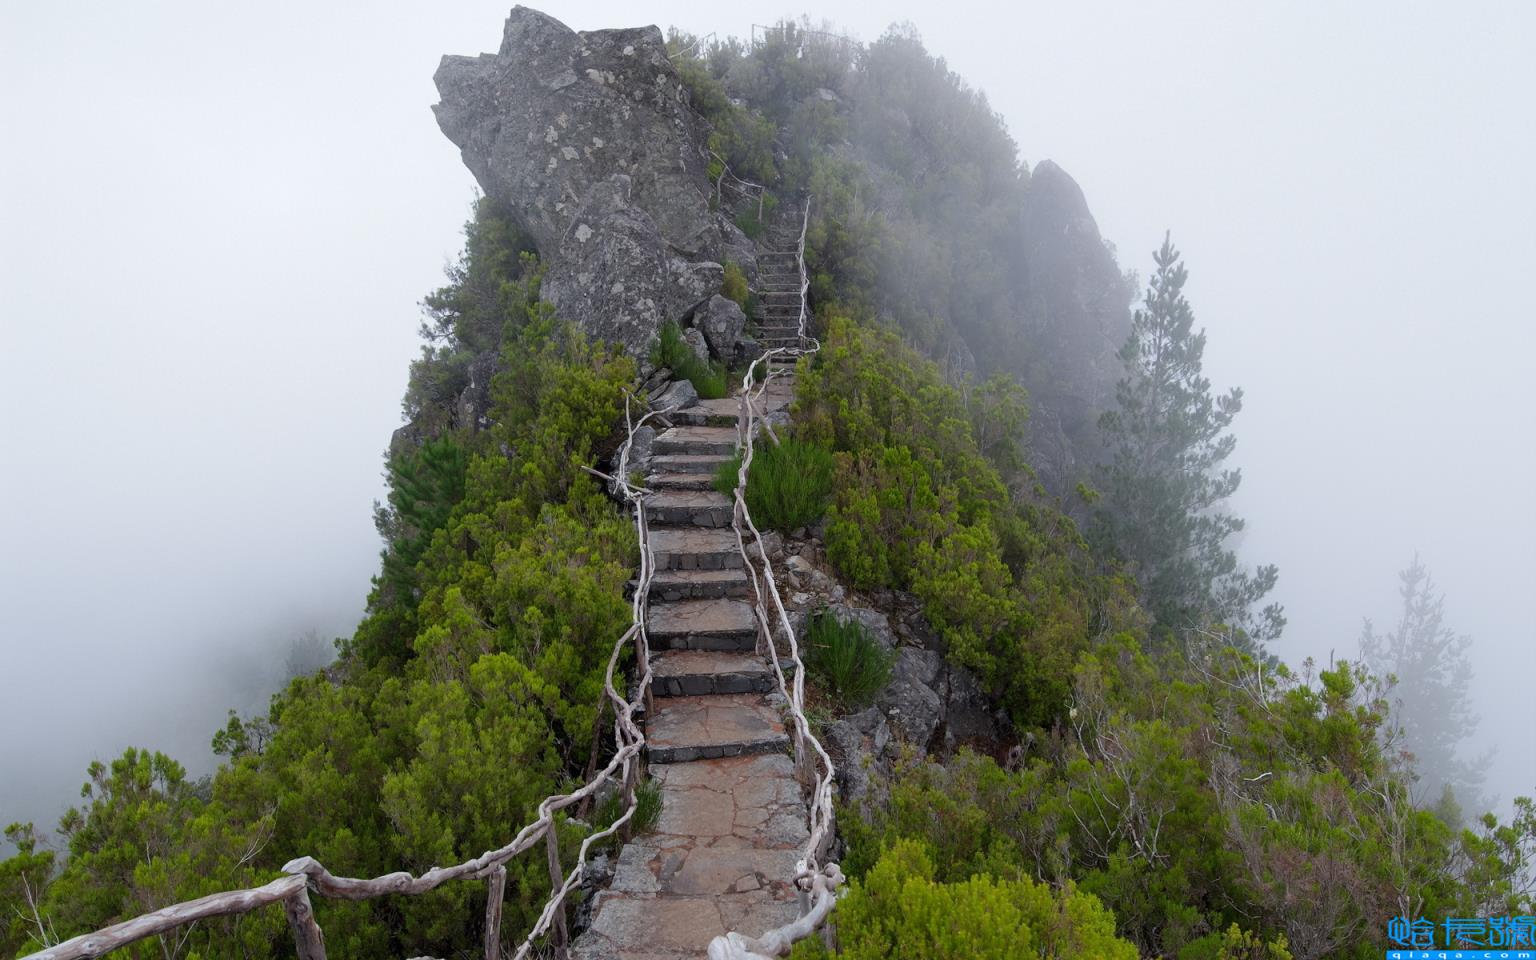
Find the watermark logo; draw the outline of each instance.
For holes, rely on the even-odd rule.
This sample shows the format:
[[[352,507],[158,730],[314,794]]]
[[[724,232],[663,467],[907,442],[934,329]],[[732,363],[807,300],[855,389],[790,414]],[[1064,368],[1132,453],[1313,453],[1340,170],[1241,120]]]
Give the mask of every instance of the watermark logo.
[[[1474,958],[1493,958],[1515,960],[1536,960],[1536,916],[1513,916],[1476,918],[1448,917],[1438,923],[1423,917],[1413,919],[1400,916],[1389,919],[1386,930],[1388,941],[1407,950],[1387,950],[1387,960],[1417,960],[1423,959],[1470,960]]]

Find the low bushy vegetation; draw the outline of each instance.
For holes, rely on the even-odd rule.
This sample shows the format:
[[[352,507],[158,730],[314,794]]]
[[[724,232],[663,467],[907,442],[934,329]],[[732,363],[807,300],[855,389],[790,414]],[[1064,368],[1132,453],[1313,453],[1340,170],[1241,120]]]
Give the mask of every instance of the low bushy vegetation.
[[[1071,520],[1036,493],[1018,445],[1024,409],[1022,393],[1004,381],[968,385],[966,393],[947,383],[939,369],[892,335],[833,316],[821,350],[797,384],[796,436],[834,451],[837,463],[825,536],[828,558],[851,586],[864,590],[892,588],[913,592],[945,642],[952,660],[973,669],[1021,726],[1048,726],[1064,716],[1075,659],[1098,639],[1135,625],[1134,598],[1117,578],[1101,575]]]
[[[872,701],[889,683],[894,656],[885,650],[863,624],[852,620],[840,620],[827,612],[810,618],[802,643],[807,669],[846,708],[860,708]]]
[[[676,378],[688,380],[702,399],[716,399],[724,397],[728,391],[728,376],[724,365],[718,362],[707,362],[699,357],[683,338],[682,328],[674,321],[668,321],[659,328],[658,335],[651,352],[651,360],[654,365],[670,369]]]
[[[835,916],[838,950],[829,952],[815,936],[801,943],[791,955],[796,960],[811,960],[833,956],[851,960],[889,960],[893,958],[922,958],[926,960],[1014,960],[1026,957],[1048,957],[1057,960],[1138,960],[1135,946],[1115,936],[1114,917],[1096,898],[1069,885],[1058,891],[1017,871],[1005,879],[982,873],[948,882],[936,878],[936,867],[924,843],[902,839],[883,852],[877,864],[841,898]]]
[[[733,261],[727,261],[724,265],[724,272],[721,290],[722,295],[734,301],[745,310],[749,302],[750,292],[746,276],[739,265]]]
[[[765,434],[756,441],[746,491],[746,501],[754,522],[761,529],[789,531],[815,524],[823,515],[829,504],[833,485],[834,459],[829,450],[816,444],[784,436],[776,445]],[[738,457],[719,466],[714,482],[717,491],[730,495],[736,488],[741,461]]]

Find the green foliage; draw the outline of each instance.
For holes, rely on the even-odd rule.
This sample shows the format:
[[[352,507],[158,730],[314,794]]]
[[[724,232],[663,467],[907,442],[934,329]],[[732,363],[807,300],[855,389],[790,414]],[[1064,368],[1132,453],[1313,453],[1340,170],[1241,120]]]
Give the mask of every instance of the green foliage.
[[[1271,604],[1255,620],[1248,611],[1274,586],[1278,571],[1271,565],[1251,573],[1239,570],[1227,540],[1245,526],[1240,518],[1219,508],[1240,485],[1240,471],[1222,468],[1237,440],[1226,431],[1241,408],[1241,389],[1213,397],[1201,367],[1206,334],[1193,331],[1194,315],[1182,291],[1188,272],[1168,238],[1154,255],[1157,268],[1119,356],[1126,372],[1116,391],[1116,407],[1101,416],[1100,425],[1110,451],[1110,463],[1101,469],[1103,499],[1096,517],[1100,544],[1134,569],[1150,608],[1161,626],[1179,633],[1217,623],[1244,630],[1252,642],[1276,639],[1284,622],[1279,606]]]
[[[607,659],[632,617],[623,591],[637,557],[633,526],[582,468],[617,444],[625,392],[635,378],[634,361],[555,319],[538,299],[539,269],[517,249],[516,235],[483,203],[449,285],[427,299],[429,349],[415,367],[407,405],[417,439],[401,443],[389,460],[390,499],[378,512],[386,551],[364,621],[331,669],[294,678],[263,717],[232,716],[213,742],[226,761],[210,781],[188,782],[180,766],[160,754],[132,750],[110,766],[92,765],[87,808],[69,813],[62,825],[70,855],[39,900],[25,895],[52,867],[29,834],[17,833],[18,854],[0,865],[6,940],[38,945],[34,919],[61,938],[214,891],[261,885],[292,856],[312,855],[340,875],[367,876],[457,862],[503,844],[535,814],[537,802],[583,774],[604,731],[597,714]],[[316,904],[334,956],[450,955],[476,939],[483,910],[483,885],[448,884],[427,896]],[[281,909],[187,927],[182,955],[268,958],[291,951]],[[510,862],[505,915],[509,929],[530,925],[550,886],[542,855]],[[455,421],[456,391],[433,394],[468,359],[490,362],[489,406],[476,424]],[[566,861],[589,828],[572,820],[558,829]],[[169,940],[125,950],[129,957],[172,956],[177,947]],[[644,793],[646,817],[654,817],[655,799]]]
[[[842,621],[827,612],[811,617],[802,641],[807,668],[818,681],[824,684],[845,708],[857,709],[870,703],[889,683],[894,655],[880,646],[865,626],[854,620]]]
[[[1019,957],[1040,956],[1071,960],[1137,960],[1136,948],[1115,936],[1113,916],[1092,896],[1068,887],[1058,892],[1021,874],[1002,879],[984,874],[947,882],[939,881],[930,855],[921,843],[903,839],[884,852],[872,870],[841,899],[835,917],[839,949],[831,955],[856,960],[887,960],[893,956],[934,960],[1011,960]],[[801,960],[829,955],[814,937],[798,946],[792,956]]]
[[[40,849],[33,823],[13,823],[6,827],[4,837],[16,850],[12,856],[0,862],[0,906],[9,907],[0,918],[0,953],[9,956],[19,955],[25,945],[40,941],[47,933],[47,923],[41,914],[41,904],[54,874],[55,854],[46,848]]]
[[[701,359],[684,340],[681,328],[675,321],[668,321],[658,329],[658,337],[652,346],[650,358],[653,365],[670,369],[676,377],[689,380],[702,399],[716,399],[724,397],[728,391],[727,375],[724,365],[718,362],[707,362]]]
[[[796,435],[834,450],[838,460],[825,538],[828,557],[845,580],[859,590],[910,589],[944,639],[952,659],[975,670],[1021,725],[1048,725],[1064,712],[1076,657],[1097,637],[1135,624],[1123,584],[1095,572],[1092,559],[1071,521],[1036,495],[1018,446],[1025,412],[1018,385],[998,380],[959,389],[947,384],[939,370],[891,334],[859,327],[834,315],[819,354],[797,383]]]
[[[724,265],[724,275],[721,290],[722,295],[735,302],[745,309],[748,304],[750,293],[746,276],[739,265],[733,261],[727,260]]]
[[[1071,712],[1064,727],[1006,771],[988,757],[962,753],[942,767],[915,758],[892,777],[889,803],[871,818],[840,817],[840,830],[849,847],[843,865],[854,876],[874,868],[885,849],[904,839],[919,840],[930,854],[937,881],[952,882],[982,874],[1006,878],[1020,873],[1090,892],[1114,912],[1117,931],[1143,954],[1184,960],[1370,957],[1384,950],[1384,919],[1412,903],[1414,915],[1518,915],[1530,907],[1530,890],[1520,887],[1536,844],[1536,807],[1524,799],[1507,825],[1486,817],[1477,830],[1455,831],[1409,801],[1408,782],[1378,741],[1386,710],[1379,685],[1351,664],[1299,677],[1230,648],[1146,655],[1127,637],[1083,657],[1073,676]]]
[[[758,528],[788,531],[814,524],[825,513],[831,497],[835,464],[832,454],[822,446],[788,437],[775,444],[764,437],[756,441],[746,491],[746,503]],[[741,462],[739,456],[719,466],[714,481],[716,490],[727,495],[734,494]]]

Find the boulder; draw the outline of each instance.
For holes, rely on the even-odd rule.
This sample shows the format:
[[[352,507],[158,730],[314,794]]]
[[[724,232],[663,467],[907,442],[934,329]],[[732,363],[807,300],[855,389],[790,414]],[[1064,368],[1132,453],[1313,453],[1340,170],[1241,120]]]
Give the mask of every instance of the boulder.
[[[651,409],[659,411],[674,411],[694,404],[698,399],[698,394],[692,383],[686,380],[679,380],[673,382],[660,394],[650,401]]]
[[[549,265],[541,287],[541,295],[555,306],[560,316],[575,322],[595,338],[623,344],[636,356],[647,352],[661,324],[684,314],[688,309],[720,288],[724,269],[715,262],[689,262],[671,252],[648,213],[630,202],[631,180],[627,175],[617,174],[591,188],[578,213],[577,227],[552,255],[543,253]]]
[[[972,673],[964,667],[950,665],[948,672],[944,741],[946,751],[952,751],[963,743],[989,742],[994,743],[1000,739],[1000,728],[992,705]]]
[[[834,757],[837,781],[844,801],[865,812],[883,802],[883,793],[889,778],[889,752],[892,742],[891,733],[884,716],[878,709],[871,707],[861,712],[844,717],[825,727],[825,744]]]
[[[731,365],[738,368],[745,367],[760,358],[764,354],[764,349],[758,341],[750,336],[744,334],[736,339],[734,355],[731,360]]]
[[[724,259],[735,259],[752,275],[751,244],[723,213],[710,210],[705,121],[691,108],[685,88],[666,53],[664,36],[655,26],[579,33],[543,13],[519,5],[509,13],[497,53],[443,58],[434,77],[441,100],[433,108],[439,127],[456,146],[487,197],[530,237],[548,268],[542,291],[564,316],[597,337],[624,343],[633,353],[643,353],[659,322],[680,318],[690,307],[719,290]]]
[[[893,680],[876,702],[888,719],[891,729],[904,740],[926,751],[931,743],[938,728],[944,719],[944,703],[934,690],[923,684],[907,680]]]
[[[739,305],[734,301],[720,294],[715,294],[695,310],[693,317],[693,327],[701,331],[712,355],[721,360],[729,362],[735,358],[736,345],[746,326],[747,318]]]
[[[692,350],[699,359],[701,363],[708,364],[710,360],[710,351],[705,336],[702,331],[696,328],[689,328],[683,332],[683,340]]]
[[[912,647],[905,646],[898,648],[892,668],[892,681],[904,681],[922,685],[932,688],[938,687],[940,677],[945,667],[943,657],[935,651]]]
[[[458,425],[477,431],[487,426],[492,402],[490,390],[491,381],[496,371],[498,358],[495,352],[477,355],[467,366],[468,383],[461,392],[456,402],[455,415]]]
[[[862,624],[869,632],[874,640],[887,652],[896,649],[896,638],[887,617],[878,611],[870,608],[838,603],[828,607],[826,611],[840,622],[846,623],[852,621]],[[788,563],[792,568],[797,560],[809,568],[810,564],[800,557],[792,557]]]
[[[627,460],[627,472],[631,474],[637,473],[644,474],[649,473],[649,462],[652,455],[652,448],[657,432],[648,423],[635,429]]]

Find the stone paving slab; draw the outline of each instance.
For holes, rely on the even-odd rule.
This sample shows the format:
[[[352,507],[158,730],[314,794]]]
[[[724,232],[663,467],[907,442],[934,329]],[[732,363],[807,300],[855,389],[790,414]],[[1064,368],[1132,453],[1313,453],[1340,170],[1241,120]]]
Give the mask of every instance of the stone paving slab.
[[[713,474],[700,472],[692,473],[670,472],[668,473],[654,473],[646,478],[646,486],[654,490],[678,489],[699,490],[713,490]]]
[[[658,454],[716,454],[731,455],[736,451],[737,433],[735,427],[707,426],[675,426],[658,434],[653,442],[653,450]]]
[[[728,454],[660,454],[651,457],[650,467],[657,473],[686,473],[705,474],[712,478],[720,463],[730,460],[734,454],[734,449]]]
[[[740,405],[738,396],[717,399],[702,400],[671,415],[671,419],[676,424],[722,426],[734,428],[738,420]],[[789,398],[769,398],[765,412],[772,412],[787,406]],[[791,333],[797,328],[790,327]]]
[[[742,694],[668,698],[657,699],[647,720],[648,753],[652,764],[681,763],[698,759],[711,759],[780,751],[788,746],[788,738],[778,712],[760,694]]]
[[[690,524],[703,527],[727,527],[731,526],[734,499],[710,489],[706,490],[666,490],[655,493],[648,498],[647,507],[654,522],[661,524]]]
[[[747,598],[752,594],[751,581],[745,569],[739,567],[725,570],[662,570],[653,574],[650,585],[650,596],[653,602],[694,599]]]
[[[650,772],[662,789],[663,807],[654,832],[642,842],[663,845],[692,838],[706,846],[801,850],[808,837],[806,809],[791,758],[781,752],[656,766]]]
[[[653,688],[657,696],[699,696],[713,694],[765,693],[774,688],[776,681],[768,664],[757,654],[719,651],[671,650],[652,655]]]
[[[673,649],[745,651],[755,650],[758,633],[758,624],[752,605],[746,601],[732,598],[651,603],[646,631],[656,649]]]
[[[743,563],[736,534],[731,528],[720,529],[682,527],[661,527],[650,530],[650,544],[657,570],[718,570],[743,568]]]
[[[605,891],[595,899],[593,926],[576,943],[573,956],[578,960],[702,960],[710,940],[732,929],[752,937],[795,920],[799,912],[796,902],[765,900],[748,895],[728,898],[694,897],[643,897]]]

